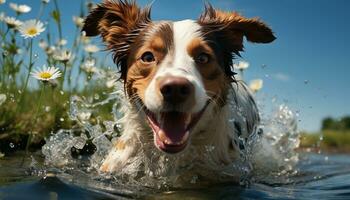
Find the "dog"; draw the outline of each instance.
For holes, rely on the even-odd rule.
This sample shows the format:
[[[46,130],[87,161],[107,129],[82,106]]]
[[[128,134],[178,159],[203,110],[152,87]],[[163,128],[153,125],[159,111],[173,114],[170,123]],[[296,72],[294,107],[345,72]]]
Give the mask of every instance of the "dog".
[[[169,21],[152,21],[150,17],[150,7],[140,8],[135,1],[121,0],[106,0],[96,6],[87,16],[82,30],[88,36],[100,36],[106,45],[107,50],[113,51],[113,58],[120,70],[120,78],[124,84],[125,93],[127,100],[125,107],[125,115],[122,120],[123,128],[122,134],[114,143],[112,148],[100,167],[100,172],[113,173],[119,173],[129,170],[131,166],[138,172],[155,176],[162,176],[182,174],[198,174],[198,176],[207,176],[217,173],[223,168],[238,159],[241,151],[245,149],[244,142],[252,133],[257,131],[259,123],[259,114],[253,96],[243,81],[236,79],[232,60],[242,52],[244,37],[248,41],[255,43],[269,43],[276,39],[272,31],[265,23],[256,18],[246,18],[235,12],[226,12],[215,9],[209,4],[205,4],[205,10],[197,20]]]

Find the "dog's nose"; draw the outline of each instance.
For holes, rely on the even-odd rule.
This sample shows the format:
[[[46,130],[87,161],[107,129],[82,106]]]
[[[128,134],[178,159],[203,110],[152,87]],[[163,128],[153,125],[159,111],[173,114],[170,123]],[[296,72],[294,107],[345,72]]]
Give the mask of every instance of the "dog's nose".
[[[160,81],[159,84],[160,91],[163,97],[166,102],[174,104],[181,103],[185,101],[192,95],[194,91],[194,87],[192,83],[187,79],[182,77],[166,77]]]

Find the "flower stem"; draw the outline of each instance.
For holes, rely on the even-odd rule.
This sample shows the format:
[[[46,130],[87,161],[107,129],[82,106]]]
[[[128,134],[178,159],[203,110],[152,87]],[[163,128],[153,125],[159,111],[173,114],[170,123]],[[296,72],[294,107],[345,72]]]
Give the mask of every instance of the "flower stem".
[[[62,31],[61,22],[60,15],[58,15],[58,20],[57,22],[59,34],[59,38],[61,41],[63,37],[62,35]],[[57,0],[54,0],[55,10],[59,13],[60,13],[59,10],[59,9],[58,5]]]
[[[46,83],[43,84],[45,85],[43,85],[41,90],[40,91],[38,103],[37,108],[33,116],[34,121],[34,125],[36,123],[38,119],[37,118],[39,113],[42,100],[42,97],[45,90]],[[29,148],[33,135],[32,131],[30,131],[29,134],[26,144],[25,151],[25,155],[22,161],[22,165],[24,163],[24,159],[28,153]],[[32,126],[34,126],[33,124]]]
[[[29,46],[30,44],[29,51],[30,51],[29,56],[29,65],[28,72],[26,77],[25,82],[22,88],[22,94],[19,102],[20,104],[23,100],[25,96],[27,87],[28,85],[29,80],[31,71],[33,66],[32,59],[33,61],[33,38],[32,40],[31,38]]]
[[[65,62],[64,64],[64,68],[61,81],[61,90],[63,91],[64,82],[65,80],[65,76],[67,68],[67,64]]]

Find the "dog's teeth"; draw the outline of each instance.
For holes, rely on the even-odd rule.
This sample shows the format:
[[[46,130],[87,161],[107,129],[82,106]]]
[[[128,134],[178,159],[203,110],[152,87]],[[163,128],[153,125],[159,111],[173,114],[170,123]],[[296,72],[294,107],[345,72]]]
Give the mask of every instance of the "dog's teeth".
[[[167,139],[166,140],[165,138],[164,143],[168,145],[172,143]]]
[[[185,120],[186,127],[187,126],[190,124],[192,117],[192,116],[190,113],[189,116],[188,114]]]
[[[182,144],[184,143],[188,140],[189,136],[189,132],[187,131],[180,142],[178,143]]]
[[[167,139],[166,135],[165,135],[164,131],[160,130],[158,133],[158,136],[161,141],[165,142]]]

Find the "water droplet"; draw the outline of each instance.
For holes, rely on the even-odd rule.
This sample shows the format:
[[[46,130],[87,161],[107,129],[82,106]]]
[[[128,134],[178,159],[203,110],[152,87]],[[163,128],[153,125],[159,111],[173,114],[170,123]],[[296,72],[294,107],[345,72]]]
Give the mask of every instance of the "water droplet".
[[[308,84],[309,82],[309,80],[304,80],[304,84]]]
[[[266,64],[262,64],[261,67],[263,69],[264,69],[268,66]]]
[[[9,143],[10,148],[14,148],[16,146],[12,143]]]
[[[37,53],[35,53],[34,56],[35,60],[36,59],[39,57]]]

